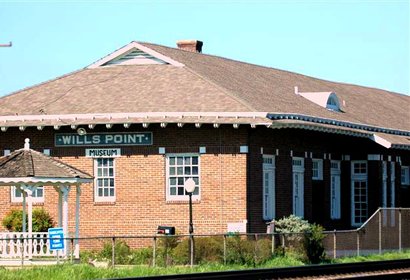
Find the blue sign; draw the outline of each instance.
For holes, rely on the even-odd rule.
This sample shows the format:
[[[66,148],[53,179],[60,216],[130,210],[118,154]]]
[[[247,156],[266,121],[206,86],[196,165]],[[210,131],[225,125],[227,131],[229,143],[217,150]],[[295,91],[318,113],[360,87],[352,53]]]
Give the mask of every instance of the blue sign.
[[[50,243],[50,250],[64,250],[64,235],[63,228],[49,228],[48,231]]]
[[[84,135],[79,135],[75,133],[59,133],[55,134],[55,147],[74,146],[101,146],[136,145],[152,145],[152,132],[132,132],[130,133],[88,133]]]

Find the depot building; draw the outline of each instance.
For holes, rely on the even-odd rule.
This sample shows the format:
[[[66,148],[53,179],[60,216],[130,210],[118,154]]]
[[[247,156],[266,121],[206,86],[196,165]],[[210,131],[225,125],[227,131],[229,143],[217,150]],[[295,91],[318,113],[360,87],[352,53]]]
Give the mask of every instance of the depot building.
[[[380,207],[410,207],[410,97],[384,90],[333,82],[202,53],[202,42],[194,40],[178,41],[177,48],[137,42],[132,42],[82,69],[0,98],[0,150],[3,156],[21,148],[26,138],[30,139],[30,147],[94,176],[93,182],[82,185],[80,199],[80,236],[123,235],[153,235],[159,225],[174,226],[179,233],[188,233],[188,196],[184,188],[185,180],[192,178],[196,185],[193,194],[193,212],[195,233],[266,232],[266,223],[292,214],[323,225],[326,229],[344,229],[359,227]],[[57,220],[58,194],[51,188],[37,185],[33,193],[35,207],[43,207]],[[22,208],[22,189],[0,188],[0,214],[2,219],[12,208]],[[74,231],[74,203],[68,203],[68,231]],[[68,201],[75,201],[76,193],[68,188]]]

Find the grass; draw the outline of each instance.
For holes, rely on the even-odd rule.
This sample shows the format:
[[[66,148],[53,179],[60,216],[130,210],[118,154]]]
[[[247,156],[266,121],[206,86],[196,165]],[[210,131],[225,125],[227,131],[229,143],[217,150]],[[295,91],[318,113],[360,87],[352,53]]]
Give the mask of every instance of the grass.
[[[80,279],[95,279],[108,278],[148,276],[201,272],[222,271],[229,270],[250,269],[255,268],[252,266],[238,265],[205,264],[196,266],[192,269],[186,266],[168,267],[156,267],[140,266],[109,268],[101,268],[93,267],[87,264],[80,264],[76,265],[66,264],[61,265],[36,267],[12,270],[0,268],[0,279],[4,280],[25,279],[35,280],[46,279],[50,280],[55,279],[63,280]],[[343,258],[331,261],[334,263],[341,263],[397,259],[410,258],[410,251],[406,251],[402,253],[395,252],[385,253],[381,255],[374,255]],[[276,257],[257,267],[260,268],[285,267],[292,266],[300,266],[305,264],[293,257]]]
[[[375,254],[364,256],[346,257],[332,260],[332,263],[351,263],[355,262],[372,261],[394,260],[397,259],[410,259],[410,251],[403,251],[402,253],[396,252],[388,252],[381,254]]]

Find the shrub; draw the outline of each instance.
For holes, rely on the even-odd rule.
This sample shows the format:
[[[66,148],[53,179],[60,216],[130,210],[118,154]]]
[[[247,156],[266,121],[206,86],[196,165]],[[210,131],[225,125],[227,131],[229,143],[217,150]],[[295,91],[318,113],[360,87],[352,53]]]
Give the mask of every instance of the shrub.
[[[326,258],[325,251],[322,240],[326,237],[323,233],[323,229],[324,228],[319,225],[314,224],[310,226],[310,231],[307,235],[305,247],[306,247],[306,252],[310,263],[314,263],[316,264],[321,262],[325,260]]]
[[[223,262],[223,239],[220,237],[198,237],[194,238],[195,258],[194,260],[195,264],[199,264],[217,262]],[[189,247],[189,237],[180,242],[173,252],[173,257],[174,261],[178,264],[187,264],[190,262]]]
[[[264,239],[259,239],[256,241],[255,258],[255,265],[258,265],[264,263],[269,260],[273,257],[272,252],[272,242],[270,239],[262,238]]]
[[[51,228],[55,225],[49,213],[42,208],[37,208],[33,210],[33,232],[47,232],[48,228]],[[14,232],[21,232],[23,228],[22,224],[23,216],[23,210],[12,209],[10,213],[5,216],[2,222],[3,226],[8,230]],[[28,221],[26,212],[26,226]]]
[[[130,264],[132,257],[130,248],[126,242],[121,240],[117,240],[114,247],[115,253],[114,259],[115,263],[116,264]],[[111,242],[108,242],[104,243],[103,248],[98,256],[102,259],[111,261],[112,259],[112,244]]]
[[[143,264],[148,265],[152,264],[153,256],[153,249],[151,248],[142,248],[138,249],[132,250],[130,264]]]
[[[175,262],[172,257],[172,254],[174,250],[178,245],[180,242],[180,237],[176,236],[160,236],[162,237],[158,237],[158,246],[157,253],[158,257],[156,261],[158,265],[162,265],[164,266],[171,265]]]
[[[299,217],[292,215],[285,217],[275,222],[275,231],[284,234],[287,244],[285,251],[287,255],[293,256],[311,263],[318,263],[325,260],[325,251],[322,242],[325,236],[323,233],[323,227],[315,224],[311,224]]]
[[[254,249],[255,248],[251,241],[245,237],[241,238],[238,234],[233,236],[227,237],[227,248],[226,257],[227,263],[232,264],[238,264],[245,265],[243,264],[254,265],[255,261],[254,254],[255,254]]]

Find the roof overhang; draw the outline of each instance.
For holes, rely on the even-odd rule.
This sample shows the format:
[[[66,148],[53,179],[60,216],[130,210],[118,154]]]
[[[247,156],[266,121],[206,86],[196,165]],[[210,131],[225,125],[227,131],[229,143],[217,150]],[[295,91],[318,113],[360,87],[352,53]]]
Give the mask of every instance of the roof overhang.
[[[216,128],[223,124],[231,124],[235,129],[242,125],[250,125],[253,129],[257,126],[263,126],[275,128],[299,128],[368,138],[381,145],[386,148],[403,149],[410,149],[410,144],[396,137],[410,137],[410,131],[380,127],[364,124],[292,113],[245,112],[141,112],[137,113],[101,113],[79,114],[47,115],[36,115],[0,116],[0,129],[4,132],[10,127],[18,127],[22,132],[27,127],[36,127],[40,130],[47,126],[51,126],[56,130],[63,126],[69,126],[73,129],[77,129],[78,126],[88,126],[89,129],[93,129],[97,125],[105,125],[108,130],[114,125],[122,125],[127,129],[133,124],[141,124],[145,129],[151,124],[160,124],[163,129],[169,124],[177,124],[179,128],[186,124],[194,124],[198,129],[203,124],[211,124]],[[389,136],[387,140],[385,136]],[[280,123],[284,121],[287,123]]]
[[[61,178],[55,177],[57,178],[49,177],[11,177],[9,178],[0,178],[0,186],[11,186],[22,185],[39,186],[48,185],[46,186],[76,185],[93,182],[93,178],[88,179],[78,178]]]

